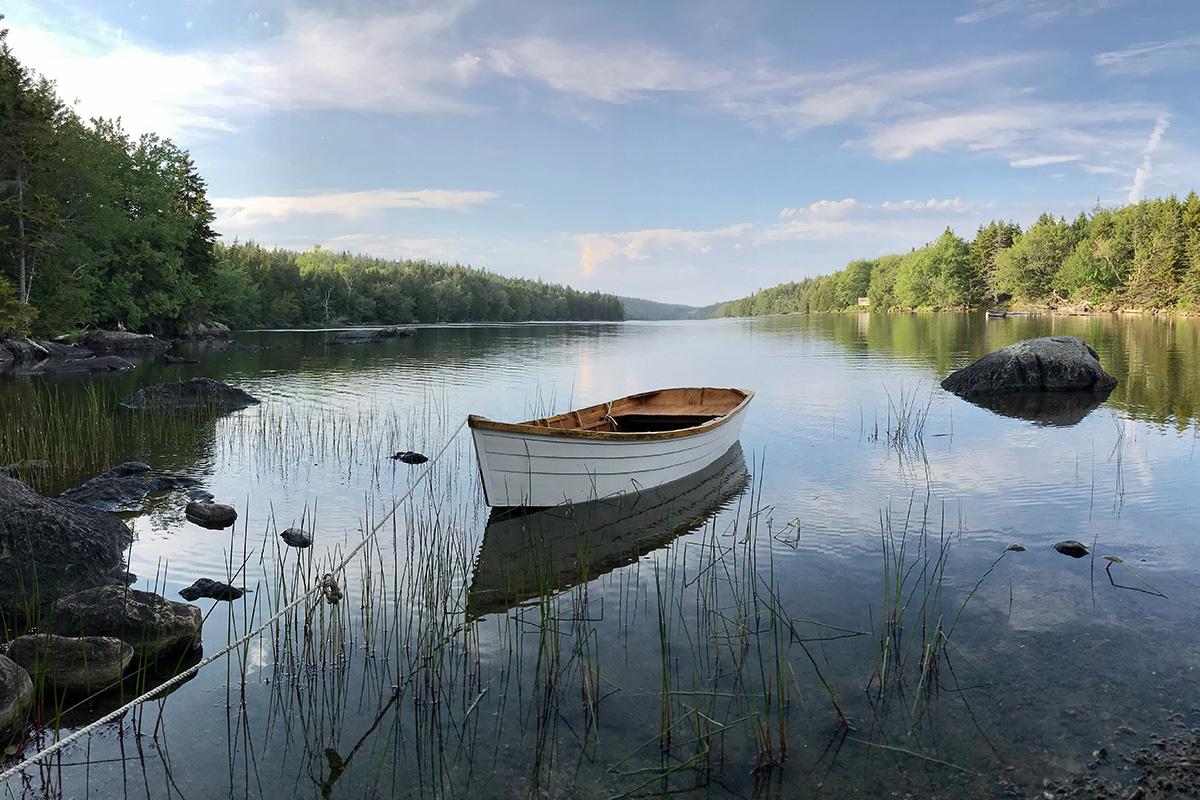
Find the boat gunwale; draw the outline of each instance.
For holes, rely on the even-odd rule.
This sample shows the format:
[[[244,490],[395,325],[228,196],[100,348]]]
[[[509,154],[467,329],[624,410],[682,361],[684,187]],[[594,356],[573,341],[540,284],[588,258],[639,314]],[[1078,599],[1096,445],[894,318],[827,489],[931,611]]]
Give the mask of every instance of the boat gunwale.
[[[468,415],[468,424],[471,429],[505,432],[528,436],[622,442],[665,440],[695,436],[719,428],[738,416],[747,406],[755,394],[752,390],[729,388],[743,395],[740,402],[723,414],[698,425],[665,431],[643,432],[618,432],[596,431],[566,428],[552,428],[524,423],[503,423],[474,414]],[[655,393],[663,389],[626,396],[632,398]],[[606,404],[602,403],[575,410],[580,412]],[[674,387],[679,388],[709,388],[705,387]],[[625,397],[610,401],[615,402]]]

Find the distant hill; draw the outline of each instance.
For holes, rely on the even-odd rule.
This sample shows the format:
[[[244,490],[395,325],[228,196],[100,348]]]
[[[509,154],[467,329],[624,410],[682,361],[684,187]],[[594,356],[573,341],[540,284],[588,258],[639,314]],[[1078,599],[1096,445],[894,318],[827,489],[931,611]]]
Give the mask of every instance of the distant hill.
[[[686,305],[662,303],[638,298],[624,297],[618,297],[625,309],[625,320],[675,320],[692,318],[694,307]]]

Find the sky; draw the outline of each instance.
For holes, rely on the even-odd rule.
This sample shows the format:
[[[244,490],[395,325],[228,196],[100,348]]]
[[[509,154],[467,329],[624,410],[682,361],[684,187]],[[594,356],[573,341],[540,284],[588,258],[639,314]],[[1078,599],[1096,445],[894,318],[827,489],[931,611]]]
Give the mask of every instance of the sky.
[[[980,224],[999,217],[1027,225],[1044,212],[1072,219],[1082,211],[1200,189],[1200,7],[1195,0],[970,0],[950,1],[645,0],[456,0],[407,2],[262,0],[7,0],[0,8],[16,58],[50,78],[83,117],[119,117],[129,133],[158,132],[190,152],[207,185],[221,238],[300,250],[318,246],[391,258],[425,258],[657,301],[703,305],[840,269],[851,260],[920,248],[948,227],[970,241]]]

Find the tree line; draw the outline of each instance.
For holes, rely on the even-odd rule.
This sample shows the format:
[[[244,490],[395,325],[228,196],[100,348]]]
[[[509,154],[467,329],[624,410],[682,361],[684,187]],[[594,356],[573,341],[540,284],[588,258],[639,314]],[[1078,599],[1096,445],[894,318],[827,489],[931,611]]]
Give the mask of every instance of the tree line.
[[[1045,213],[1024,232],[1016,223],[995,220],[979,227],[974,240],[968,243],[948,228],[937,240],[909,253],[853,261],[839,272],[764,289],[750,296],[704,309],[712,317],[838,311],[857,306],[864,297],[872,310],[913,309],[963,309],[992,306],[1012,301],[1029,305],[1087,305],[1096,309],[1200,312],[1200,197],[1192,190],[1183,201],[1174,196],[1113,208],[1096,207],[1070,222]]]
[[[203,182],[186,150],[157,135],[130,136],[116,119],[83,119],[57,95],[53,82],[21,64],[8,46],[7,32],[0,27],[0,335],[54,335],[82,327],[117,327],[160,334],[178,333],[191,321],[220,321],[235,327],[353,323],[386,323],[485,320],[622,320],[624,311],[618,298],[535,281],[512,279],[460,266],[414,261],[387,261],[317,250],[308,253],[268,250],[249,244],[220,245],[212,226],[215,217]]]

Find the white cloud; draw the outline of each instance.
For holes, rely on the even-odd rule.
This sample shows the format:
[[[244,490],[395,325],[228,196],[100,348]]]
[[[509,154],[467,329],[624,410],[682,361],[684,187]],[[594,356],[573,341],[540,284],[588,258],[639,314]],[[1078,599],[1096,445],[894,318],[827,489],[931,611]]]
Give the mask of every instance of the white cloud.
[[[337,15],[327,10],[290,9],[283,32],[237,51],[201,49],[183,53],[164,52],[140,44],[93,15],[72,9],[70,19],[56,23],[46,15],[26,14],[7,20],[10,43],[18,57],[56,81],[61,95],[69,101],[79,97],[82,116],[121,116],[131,132],[155,131],[168,136],[205,129],[232,130],[240,118],[274,111],[332,109],[417,113],[468,113],[475,108],[452,95],[453,88],[469,80],[474,66],[468,57],[454,55],[444,35],[470,5],[462,1],[368,17]]]
[[[667,50],[647,45],[629,44],[613,48],[604,48],[582,43],[567,44],[548,37],[538,36],[498,42],[487,53],[487,65],[495,74],[510,78],[527,78],[542,82],[551,89],[609,103],[626,103],[643,98],[650,92],[696,92],[710,89],[726,80],[728,76],[723,71],[688,63]]]
[[[310,196],[270,196],[239,198],[210,198],[217,216],[216,228],[247,228],[270,221],[280,221],[296,215],[333,215],[348,218],[354,218],[381,211],[396,209],[443,209],[462,210],[494,199],[498,194],[487,191],[430,189],[409,191],[381,189],[367,191],[325,194]]]
[[[1010,166],[1017,168],[1021,168],[1036,167],[1057,164],[1078,161],[1082,159],[1082,155],[1076,154],[1066,154],[1064,155],[1047,155],[1018,158],[1010,160]]]
[[[1148,42],[1136,44],[1121,50],[1097,54],[1093,60],[1096,66],[1111,74],[1118,74],[1142,76],[1164,71],[1179,72],[1191,68],[1200,58],[1200,36],[1191,36],[1162,42]]]
[[[1071,16],[1086,17],[1120,4],[1123,0],[976,0],[977,10],[956,17],[955,21],[962,24],[978,23],[1007,14],[1014,14],[1021,17],[1026,24],[1037,25],[1052,23]]]
[[[1143,162],[1136,170],[1127,201],[1132,204],[1139,202],[1142,198],[1145,185],[1151,174],[1151,156],[1158,148],[1163,136],[1169,125],[1169,118],[1164,114],[1158,118],[1155,127],[1146,143],[1144,150]]]

